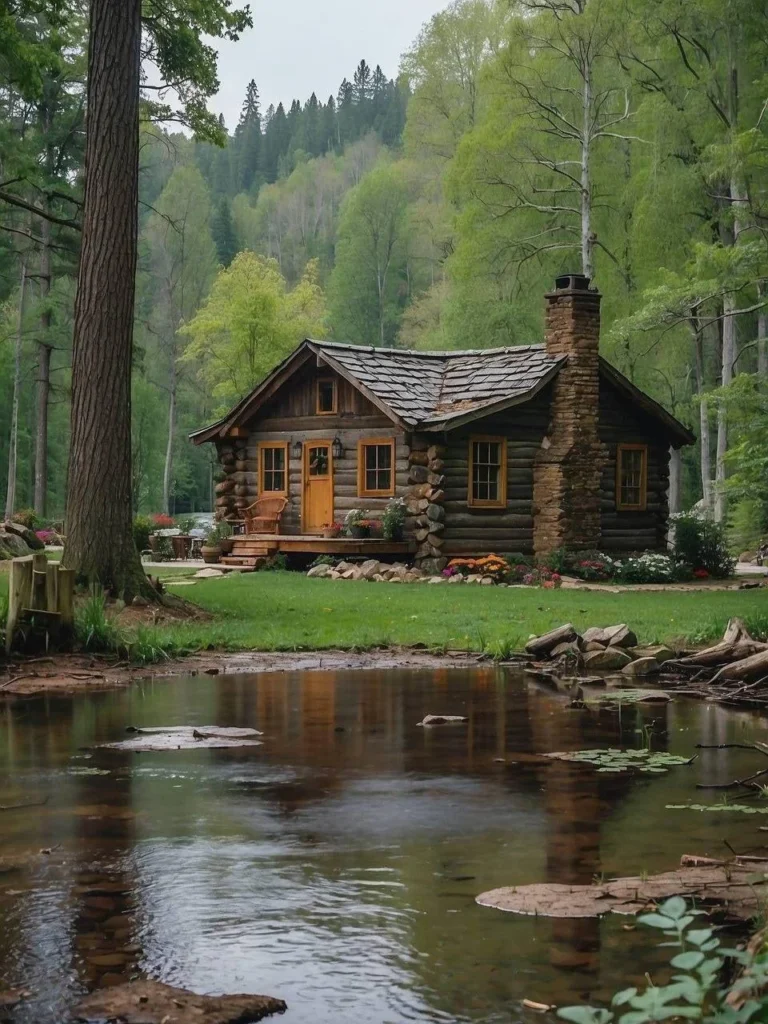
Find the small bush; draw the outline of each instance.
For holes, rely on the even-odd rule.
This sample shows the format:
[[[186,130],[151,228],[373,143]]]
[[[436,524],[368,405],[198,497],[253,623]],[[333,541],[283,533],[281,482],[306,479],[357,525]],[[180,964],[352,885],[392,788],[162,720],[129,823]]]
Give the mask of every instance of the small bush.
[[[636,584],[651,583],[664,583],[673,582],[689,575],[690,571],[685,569],[670,556],[662,553],[647,552],[641,555],[628,558],[620,562],[615,563],[616,578],[623,582]]]
[[[333,556],[325,554],[321,554],[315,558],[309,567],[309,569],[324,565],[334,567],[339,560]]]
[[[617,575],[617,563],[609,556],[598,551],[580,551],[565,557],[566,573],[586,581],[604,581],[612,579]]]
[[[149,537],[155,527],[149,516],[138,515],[134,518],[133,525],[133,534],[136,547],[139,552],[149,549]]]
[[[121,633],[114,621],[107,614],[105,597],[101,588],[95,587],[91,590],[90,596],[77,612],[75,622],[75,638],[80,647],[88,651],[104,653],[112,653],[120,650],[123,640]]]
[[[28,529],[33,530],[40,524],[39,518],[33,508],[21,509],[15,512],[12,517],[12,521]]]
[[[288,567],[288,557],[283,553],[279,552],[266,560],[260,567],[259,571],[268,572],[283,571],[287,571]]]
[[[672,516],[674,527],[674,554],[676,561],[685,563],[691,567],[695,575],[697,570],[704,570],[714,578],[727,578],[733,574],[735,562],[729,551],[724,524],[716,522],[708,516],[699,514],[694,510]]]
[[[384,539],[395,540],[400,540],[403,535],[406,517],[406,504],[403,498],[393,498],[388,503],[383,514],[381,520]]]

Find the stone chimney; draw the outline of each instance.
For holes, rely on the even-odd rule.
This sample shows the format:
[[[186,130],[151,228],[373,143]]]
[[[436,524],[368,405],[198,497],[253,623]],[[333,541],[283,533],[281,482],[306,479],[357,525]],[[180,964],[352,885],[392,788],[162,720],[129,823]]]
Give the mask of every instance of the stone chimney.
[[[533,501],[535,555],[540,558],[559,548],[574,550],[599,549],[601,534],[600,490],[602,473],[607,460],[607,449],[599,439],[599,369],[600,293],[589,287],[589,278],[579,274],[557,277],[555,291],[546,294],[546,352],[553,357],[567,357],[553,383],[550,426],[535,459]]]

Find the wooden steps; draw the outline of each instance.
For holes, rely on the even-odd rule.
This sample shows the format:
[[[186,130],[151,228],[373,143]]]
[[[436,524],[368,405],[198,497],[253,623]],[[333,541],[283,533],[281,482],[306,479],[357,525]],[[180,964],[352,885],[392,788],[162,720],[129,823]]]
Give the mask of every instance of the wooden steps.
[[[220,560],[221,564],[229,568],[234,568],[255,569],[266,560],[266,556],[237,556],[232,555],[228,556],[223,556]]]

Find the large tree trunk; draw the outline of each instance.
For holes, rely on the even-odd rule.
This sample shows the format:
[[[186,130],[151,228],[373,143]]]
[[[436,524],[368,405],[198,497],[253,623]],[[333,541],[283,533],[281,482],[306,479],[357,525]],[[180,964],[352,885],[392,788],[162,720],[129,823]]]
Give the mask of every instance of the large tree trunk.
[[[48,472],[48,422],[50,391],[50,373],[51,353],[50,338],[51,316],[49,301],[51,285],[51,252],[50,243],[51,225],[49,221],[43,219],[40,223],[41,248],[39,273],[41,310],[39,327],[36,424],[34,495],[34,509],[39,516],[44,517],[46,513]]]
[[[714,518],[719,523],[725,518],[727,503],[725,491],[726,473],[726,459],[728,448],[728,424],[725,404],[721,401],[718,406],[717,429],[716,481],[714,511]],[[726,387],[733,381],[733,369],[736,358],[736,318],[734,314],[736,303],[733,294],[727,292],[723,298],[722,366],[721,371],[721,386]]]
[[[21,264],[21,272],[17,329],[15,341],[11,423],[5,517],[9,521],[12,517],[15,509],[16,495],[19,409],[21,382],[23,330],[27,279],[25,257]]]
[[[107,590],[128,600],[149,588],[133,539],[131,488],[131,364],[137,243],[139,83],[140,68],[141,0],[91,0],[87,129],[82,244],[75,309],[72,371],[72,423],[64,564],[86,580],[101,583]]]

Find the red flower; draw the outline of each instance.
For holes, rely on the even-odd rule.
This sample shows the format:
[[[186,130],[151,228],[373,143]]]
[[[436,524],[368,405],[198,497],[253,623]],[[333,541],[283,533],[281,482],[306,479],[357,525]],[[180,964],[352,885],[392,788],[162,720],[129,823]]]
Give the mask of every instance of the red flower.
[[[700,579],[705,579],[709,578],[709,573],[705,568],[700,568],[695,570],[693,574],[695,578]]]

